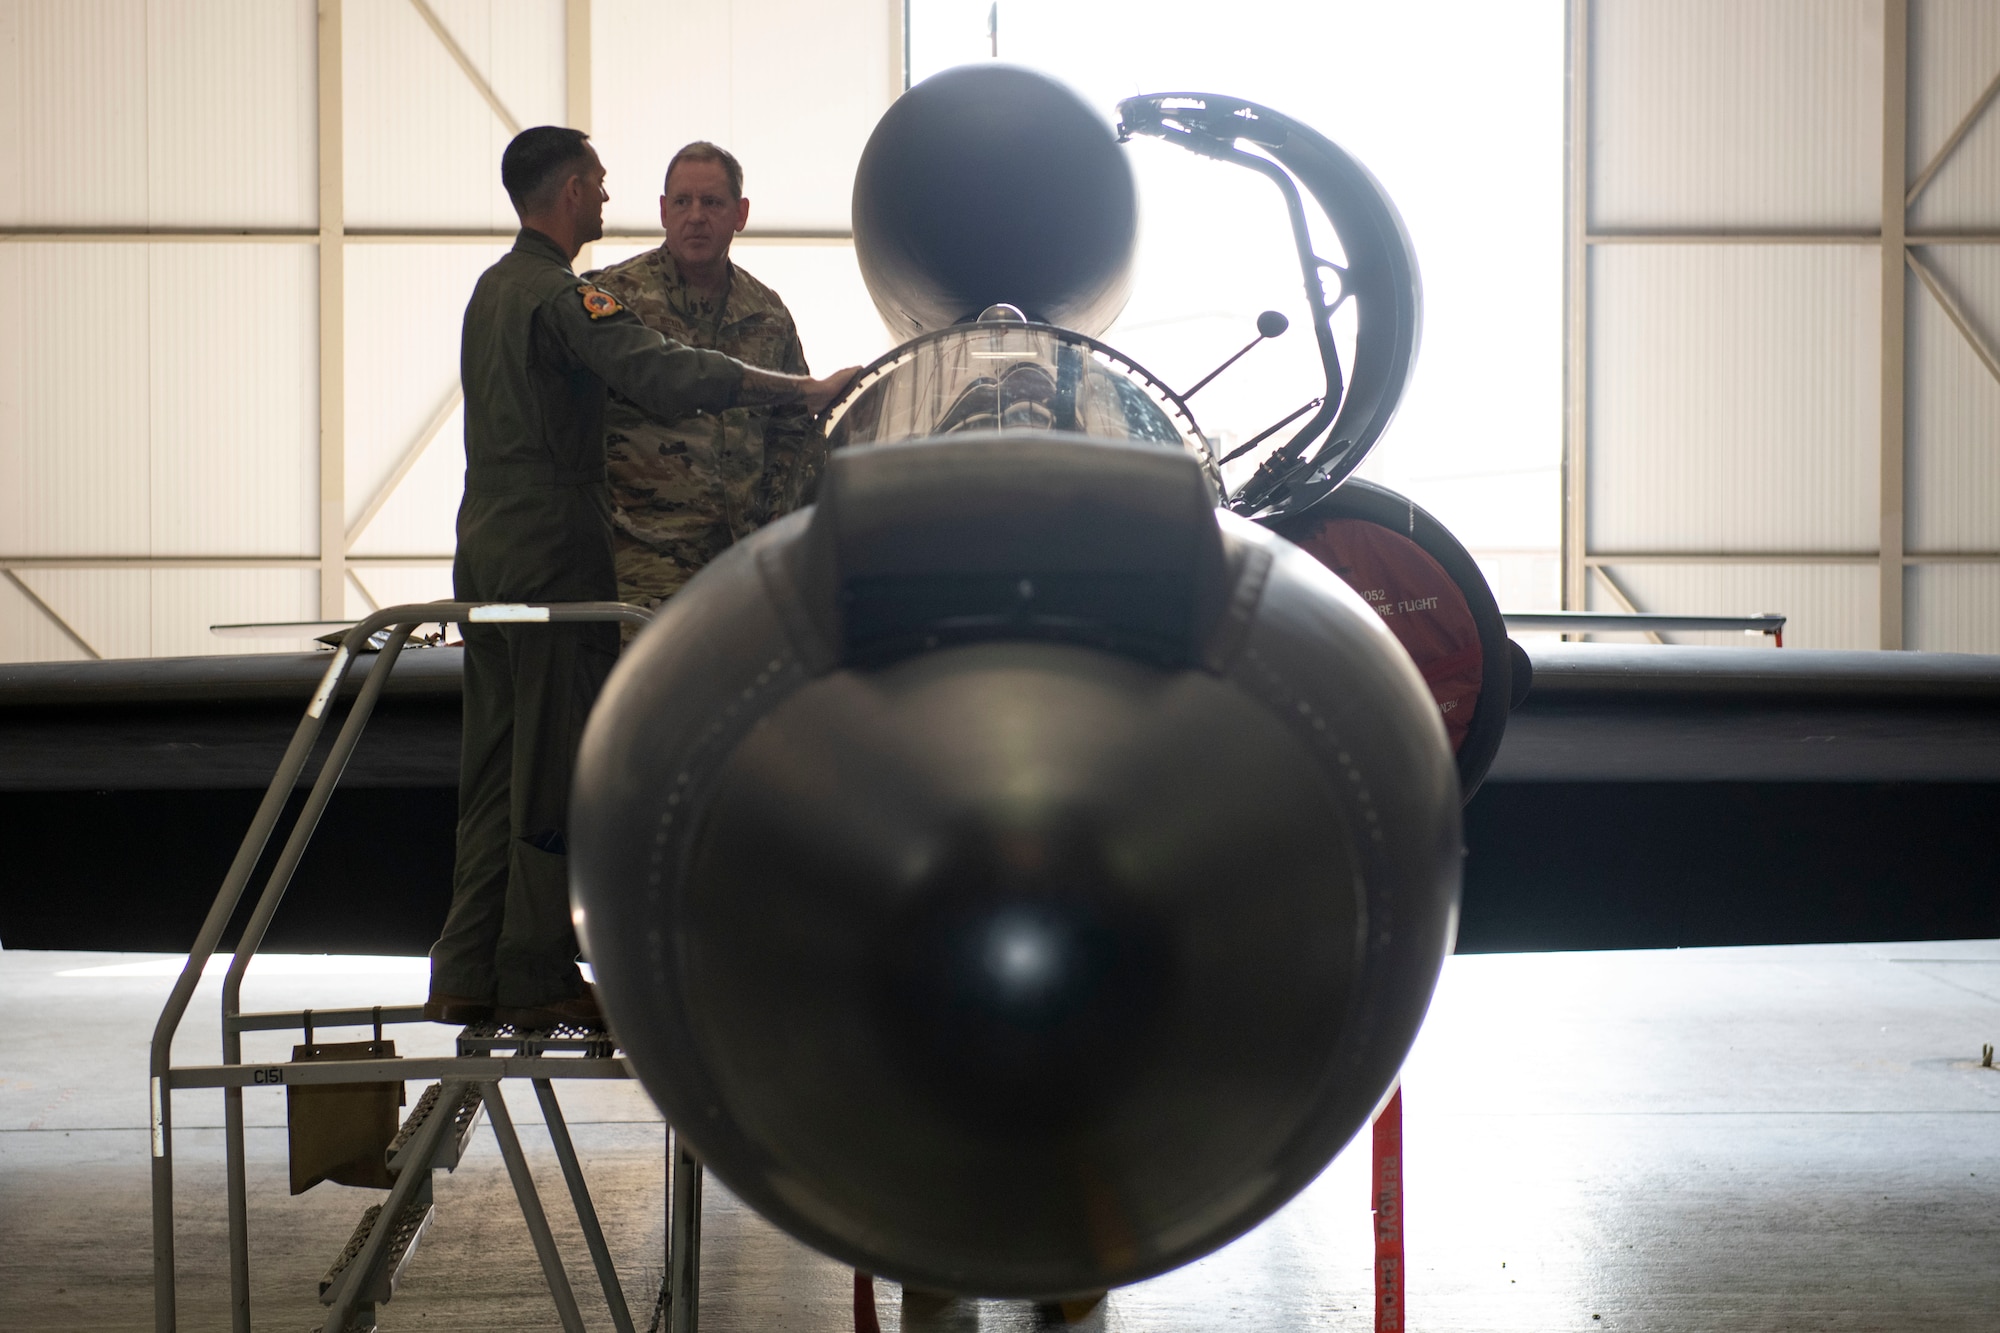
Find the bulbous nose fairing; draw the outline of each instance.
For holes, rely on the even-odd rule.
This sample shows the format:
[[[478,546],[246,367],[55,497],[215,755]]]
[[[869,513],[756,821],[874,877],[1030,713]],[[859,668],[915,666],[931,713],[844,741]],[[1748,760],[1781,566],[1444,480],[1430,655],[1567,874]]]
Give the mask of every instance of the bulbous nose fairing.
[[[1205,1253],[1255,1224],[1309,1182],[1366,1120],[1402,1062],[1452,937],[1458,882],[1458,801],[1451,756],[1423,681],[1374,613],[1319,563],[1260,528],[1218,512],[1196,459],[1175,449],[1013,436],[853,448],[834,456],[818,505],[743,542],[691,582],[625,656],[594,714],[578,769],[571,852],[581,931],[612,1021],[646,1087],[722,1182],[793,1234],[857,1267],[919,1285],[984,1295],[1055,1297],[1134,1281]]]
[[[1001,302],[1018,307],[1029,319],[1095,335],[1110,326],[1127,300],[1137,236],[1137,201],[1133,173],[1106,120],[1061,83],[1028,69],[994,62],[948,69],[911,88],[887,110],[865,146],[856,174],[851,213],[857,260],[882,319],[900,340],[972,319],[987,307]]]

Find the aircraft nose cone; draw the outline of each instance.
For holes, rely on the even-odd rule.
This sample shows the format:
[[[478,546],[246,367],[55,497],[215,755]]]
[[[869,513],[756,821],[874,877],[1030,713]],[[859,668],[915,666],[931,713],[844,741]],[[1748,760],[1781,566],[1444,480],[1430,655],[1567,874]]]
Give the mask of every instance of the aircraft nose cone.
[[[1356,875],[1340,828],[1323,817],[1334,795],[1302,746],[1251,702],[1213,679],[1067,645],[995,642],[939,651],[866,673],[840,673],[800,689],[755,727],[719,772],[677,915],[690,1013],[745,1151],[848,1230],[872,1229],[891,1251],[934,1255],[944,1278],[1007,1262],[1024,1288],[1076,1283],[1056,1270],[1097,1248],[1105,1280],[1139,1255],[1087,1234],[1094,1211],[1134,1238],[1198,1225],[1308,1122],[1347,1008],[1358,960]]]
[[[1050,439],[876,446],[836,454],[814,510],[767,527],[704,569],[626,653],[593,714],[572,799],[572,890],[606,1010],[638,1076],[694,1151],[736,1195],[793,1235],[859,1269],[923,1287],[989,1296],[1062,1297],[1136,1281],[1212,1250],[1267,1216],[1318,1174],[1392,1084],[1447,949],[1457,890],[1457,784],[1434,701],[1377,614],[1307,554],[1205,505],[1193,461],[1171,451]]]
[[[1085,819],[1058,815],[1049,828],[974,832],[962,838],[918,889],[907,911],[891,923],[880,1001],[885,1029],[895,1032],[896,1063],[912,1088],[958,1115],[1004,1124],[1024,1116],[1043,1133],[1067,1132],[1098,1109],[1134,1051],[1144,1051],[1157,1039],[1176,980],[1168,914],[1160,904],[1147,905],[1143,886],[1118,881]]]
[[[857,258],[875,306],[899,340],[968,320],[995,303],[1013,304],[1034,319],[1096,336],[1110,326],[1127,301],[1137,234],[1137,196],[1133,173],[1106,120],[1066,86],[1035,71],[996,62],[944,70],[907,91],[877,123],[857,167],[851,214]]]

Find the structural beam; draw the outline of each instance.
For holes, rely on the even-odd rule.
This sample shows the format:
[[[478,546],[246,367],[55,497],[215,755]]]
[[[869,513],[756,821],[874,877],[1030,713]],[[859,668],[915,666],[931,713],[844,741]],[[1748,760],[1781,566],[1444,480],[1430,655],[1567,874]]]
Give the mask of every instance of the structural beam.
[[[347,572],[348,580],[361,596],[369,614],[373,614],[381,609],[381,605],[364,582],[360,578],[356,570],[351,565]]]
[[[1705,551],[1627,552],[1593,552],[1585,556],[1586,566],[1655,565],[1877,565],[1882,558],[1877,551]],[[2000,551],[1905,551],[1900,558],[1904,567],[1943,565],[2000,563]]]
[[[1642,614],[1636,603],[1603,565],[1594,563],[1590,570],[1621,610],[1629,614]],[[1648,629],[1643,632],[1651,643],[1662,644],[1666,641],[1656,630]]]
[[[885,0],[888,12],[889,54],[888,68],[889,78],[887,104],[896,101],[910,86],[910,0]]]
[[[589,134],[593,118],[592,55],[592,17],[591,0],[565,0],[565,124]],[[582,273],[595,267],[592,243],[585,243],[573,261],[575,271]],[[647,239],[656,241],[658,237],[649,235]]]
[[[592,0],[565,0],[565,122],[569,127],[589,133],[592,125],[593,111],[592,66]]]
[[[0,555],[0,569],[230,569],[280,568],[313,569],[321,565],[318,555],[187,555],[163,556],[117,555]],[[406,566],[450,565],[454,556],[442,552],[348,556],[344,563],[351,565]]]
[[[346,603],[344,356],[344,173],[342,25],[342,0],[319,0],[317,73],[318,169],[319,441],[319,615],[323,618],[342,618]]]
[[[32,606],[76,647],[92,660],[102,660],[102,655],[44,599],[38,594],[10,568],[0,568],[0,577],[13,586]]]
[[[1880,232],[1849,229],[1730,229],[1669,228],[1665,229],[1629,229],[1589,233],[1583,240],[1589,245],[1873,245],[1880,242]]]
[[[2000,92],[2000,73],[1992,80],[1909,187],[1904,198],[1905,208],[1913,206],[1918,198]]]
[[[1563,608],[1575,610],[1587,609],[1586,553],[1588,548],[1587,498],[1589,409],[1588,234],[1589,202],[1590,52],[1589,29],[1590,0],[1569,0],[1567,34],[1565,223],[1566,231],[1564,291],[1564,388],[1561,551]]]
[[[228,228],[116,230],[68,227],[44,228],[0,229],[0,243],[130,244],[137,243],[250,243],[319,244],[323,235],[321,230]],[[496,245],[511,244],[515,231],[442,229],[344,229],[339,235],[345,244],[423,244],[452,243]],[[852,231],[847,229],[748,229],[736,236],[736,244],[852,244]],[[611,230],[599,239],[610,242],[659,240],[659,231]]]
[[[1781,246],[1824,245],[1875,246],[1882,242],[1882,234],[1876,230],[1780,230],[1684,229],[1674,228],[1591,232],[1583,240],[1590,246],[1632,245],[1700,246],[1705,245],[1768,245]],[[1908,245],[1971,245],[2000,244],[2000,231],[1970,230],[1904,234]]]
[[[1880,431],[1878,580],[1880,648],[1894,650],[1904,647],[1906,388],[1906,227],[1909,184],[1907,165],[1909,16],[1907,0],[1884,0],[1883,38],[1880,281]]]
[[[1634,551],[1592,552],[1583,557],[1586,566],[1719,564],[1746,565],[1791,564],[1827,564],[1872,565],[1879,561],[1879,553],[1875,551],[1741,551],[1694,550],[1690,551]]]
[[[456,411],[463,400],[462,386],[454,384],[439,410],[405,451],[395,466],[345,533],[344,550],[350,550],[373,521]]]
[[[268,243],[305,244],[318,243],[320,229],[280,228],[105,228],[55,226],[0,228],[0,243]]]
[[[409,0],[412,6],[430,28],[440,43],[511,135],[520,134],[522,126],[500,100],[490,85],[425,0]]]
[[[65,555],[0,555],[0,571],[43,569],[312,569],[320,565],[319,557],[308,555],[174,555],[170,556],[69,554]],[[1881,558],[1877,551],[1743,551],[1692,550],[1686,551],[1624,551],[1590,552],[1581,557],[1585,567],[1632,565],[1681,565],[1704,564],[1761,565],[1788,564],[1875,565]],[[349,554],[344,563],[349,567],[421,567],[450,565],[454,558],[450,553]],[[1905,551],[1901,558],[1904,566],[2000,563],[2000,550]]]
[[[1912,250],[1906,250],[1907,263],[1987,370],[1996,380],[2000,380],[2000,355],[1977,330],[1957,300],[1946,290],[1933,270]]]

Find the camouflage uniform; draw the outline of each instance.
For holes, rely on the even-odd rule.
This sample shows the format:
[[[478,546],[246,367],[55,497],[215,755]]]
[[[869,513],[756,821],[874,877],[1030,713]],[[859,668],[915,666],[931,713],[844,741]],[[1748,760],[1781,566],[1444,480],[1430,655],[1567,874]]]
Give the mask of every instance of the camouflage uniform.
[[[466,311],[461,348],[467,466],[453,574],[455,595],[465,601],[541,602],[605,599],[615,588],[603,453],[605,404],[611,387],[665,415],[800,398],[800,385],[777,382],[724,356],[669,343],[572,272],[566,252],[547,236],[524,227],[511,252],[481,276]],[[463,624],[463,736],[453,900],[444,929],[432,952],[434,993],[531,1008],[574,996],[581,989],[569,903],[566,835],[571,768],[591,702],[616,659],[617,637],[605,624],[525,625]]]
[[[614,391],[606,412],[606,455],[613,507],[614,551],[620,600],[656,608],[734,541],[810,500],[825,458],[825,438],[803,405],[733,407],[718,413],[695,411],[666,420],[654,418]],[[665,246],[586,276],[622,301],[646,326],[686,346],[720,351],[748,364],[798,375],[810,373],[793,320],[777,293],[732,263],[728,290],[720,305],[693,292]]]

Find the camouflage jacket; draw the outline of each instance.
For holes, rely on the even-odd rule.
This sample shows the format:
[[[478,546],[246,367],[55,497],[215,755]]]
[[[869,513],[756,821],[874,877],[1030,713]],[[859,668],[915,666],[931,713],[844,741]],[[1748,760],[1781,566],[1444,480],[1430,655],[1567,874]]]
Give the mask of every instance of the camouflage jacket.
[[[799,506],[814,486],[825,456],[825,440],[802,405],[736,407],[657,419],[614,392],[605,415],[606,454],[615,526],[692,573],[746,534]],[[722,351],[746,363],[794,374],[809,373],[792,317],[776,293],[732,262],[730,287],[720,309],[688,289],[663,246],[586,276],[626,305],[647,327],[689,347]]]
[[[510,251],[481,276],[465,312],[459,372],[465,395],[465,491],[458,517],[454,585],[465,600],[593,600],[613,595],[614,569],[603,447],[608,399],[618,393],[662,413],[720,412],[733,417],[732,404],[770,398],[768,393],[744,382],[744,367],[710,350],[695,350],[665,341],[604,293],[580,282],[562,248],[542,233],[523,228]]]

